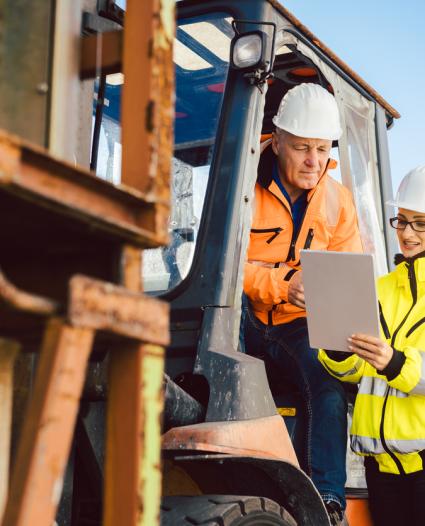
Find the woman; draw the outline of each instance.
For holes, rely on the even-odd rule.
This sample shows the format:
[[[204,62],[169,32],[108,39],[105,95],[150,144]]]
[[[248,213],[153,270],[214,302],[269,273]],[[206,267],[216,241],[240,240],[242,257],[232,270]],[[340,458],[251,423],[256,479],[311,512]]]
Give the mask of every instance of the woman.
[[[351,432],[351,446],[354,452],[365,456],[366,481],[368,486],[370,507],[375,526],[425,526],[425,286],[425,165],[411,171],[402,180],[395,202],[389,203],[398,207],[398,215],[389,221],[396,230],[402,254],[396,255],[396,269],[378,280],[378,291],[381,326],[381,339],[364,334],[353,334],[349,339],[349,349],[353,354],[332,353],[320,350],[319,359],[327,370],[340,380],[360,384],[354,410]]]

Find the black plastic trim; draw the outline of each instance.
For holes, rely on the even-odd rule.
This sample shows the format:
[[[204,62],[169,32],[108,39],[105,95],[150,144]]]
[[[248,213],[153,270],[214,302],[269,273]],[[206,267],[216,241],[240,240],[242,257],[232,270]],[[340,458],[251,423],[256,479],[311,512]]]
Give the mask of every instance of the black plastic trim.
[[[417,322],[407,331],[406,336],[407,337],[408,337],[421,325],[425,323],[425,317],[423,317]]]

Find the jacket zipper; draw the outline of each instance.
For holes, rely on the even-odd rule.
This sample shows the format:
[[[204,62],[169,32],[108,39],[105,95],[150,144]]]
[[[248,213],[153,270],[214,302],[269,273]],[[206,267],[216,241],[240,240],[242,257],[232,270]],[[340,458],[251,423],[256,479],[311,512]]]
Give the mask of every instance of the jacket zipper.
[[[311,201],[310,199],[307,204],[297,232],[295,232],[293,220],[292,220],[293,230],[290,247],[285,262],[295,259],[295,248],[299,233],[301,230],[303,222],[305,218],[308,207]],[[268,313],[268,325],[273,325],[273,313],[277,307],[277,305],[273,305],[272,309]],[[311,240],[309,242],[309,246],[311,245],[311,241],[314,237],[314,233],[313,229],[309,229],[309,233],[307,239],[311,236]],[[267,242],[269,243],[275,239],[280,232],[276,232]],[[272,193],[273,196],[286,208],[287,208],[284,202],[278,197]],[[260,233],[260,229],[251,229],[252,232]],[[269,231],[275,231],[275,229],[270,229]],[[292,213],[290,218],[292,219]]]
[[[308,201],[301,220],[299,227],[295,233],[294,224],[292,218],[292,213],[291,217],[293,228],[292,236],[290,246],[287,257],[285,261],[286,262],[290,261],[295,259],[295,248],[299,233],[301,231],[303,222],[305,218],[308,208],[312,199]],[[284,208],[288,209],[285,203],[278,197],[274,194],[270,192],[284,207]],[[257,231],[259,230],[251,229],[252,232],[256,232],[261,233]],[[276,237],[277,233],[275,236],[272,236],[272,241]],[[267,231],[274,231],[274,229],[271,229]],[[290,210],[287,211],[291,212]]]
[[[391,335],[386,321],[383,314],[382,307],[381,303],[379,301],[379,315],[382,328],[386,339],[389,339]]]
[[[411,328],[410,328],[406,334],[406,337],[410,336],[418,327],[424,323],[425,323],[425,317],[416,322]]]
[[[394,347],[395,340],[398,333],[406,321],[410,313],[416,304],[417,300],[417,286],[415,273],[414,266],[413,262],[408,265],[408,275],[409,283],[412,295],[412,304],[409,310],[397,328],[394,332],[391,341],[391,346]]]
[[[295,248],[299,233],[301,230],[304,219],[310,202],[307,202],[307,204],[297,232],[293,229],[290,247],[287,257],[285,262],[295,259]],[[314,236],[314,229],[310,228],[306,239],[305,248],[309,248],[311,244],[312,240]],[[273,305],[272,309],[268,312],[268,325],[273,325],[273,313],[276,309],[278,305]],[[285,203],[272,193],[273,196],[286,208]],[[277,233],[268,240],[269,243],[279,234]],[[294,224],[292,219],[293,228]],[[250,230],[254,232],[254,229]]]
[[[398,333],[406,321],[410,313],[414,307],[417,301],[417,286],[413,261],[411,264],[408,264],[408,275],[409,283],[412,295],[412,304],[409,310],[397,328],[394,332],[391,341],[391,345],[394,349],[394,344]],[[388,453],[398,467],[400,474],[404,475],[405,473],[404,469],[399,459],[395,455],[388,447],[385,440],[384,431],[384,423],[386,407],[389,394],[389,386],[387,386],[383,408],[381,417],[380,428],[380,436],[384,450]]]
[[[270,244],[280,233],[283,229],[279,227],[275,228],[263,229],[251,229],[251,232],[254,233],[264,233],[273,232],[273,234],[270,238],[266,240],[266,243]]]
[[[389,448],[386,443],[384,435],[384,422],[386,407],[388,399],[389,391],[389,386],[387,386],[383,407],[381,418],[380,427],[380,436],[383,447],[386,452],[393,460],[398,468],[401,475],[405,475],[404,469],[399,459],[395,455]]]
[[[311,200],[309,201],[308,201],[298,228],[296,232],[294,228],[293,229],[292,237],[289,251],[286,259],[285,262],[287,262],[291,260],[295,260],[295,249],[299,234],[302,228],[303,224],[307,211],[308,208],[310,204]],[[294,224],[292,219],[293,227],[294,227]]]

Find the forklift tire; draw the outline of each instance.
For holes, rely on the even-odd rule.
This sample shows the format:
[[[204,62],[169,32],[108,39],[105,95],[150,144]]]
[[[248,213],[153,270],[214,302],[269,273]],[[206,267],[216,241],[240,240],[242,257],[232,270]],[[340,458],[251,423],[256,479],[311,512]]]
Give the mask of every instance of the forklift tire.
[[[296,526],[296,523],[286,510],[274,501],[264,497],[248,496],[210,495],[202,495],[200,496],[177,496],[163,497],[161,505],[161,526],[191,526],[195,525],[212,526]]]

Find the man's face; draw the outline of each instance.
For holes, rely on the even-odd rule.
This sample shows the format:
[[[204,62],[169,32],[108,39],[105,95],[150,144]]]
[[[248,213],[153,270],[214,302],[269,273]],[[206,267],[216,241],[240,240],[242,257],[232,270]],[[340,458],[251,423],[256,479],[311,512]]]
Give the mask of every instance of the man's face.
[[[332,144],[332,140],[303,138],[291,134],[283,130],[278,130],[273,133],[272,142],[272,147],[274,152],[278,159],[279,173],[281,180],[292,200],[296,199],[304,190],[310,190],[315,187],[326,168],[329,157]]]

